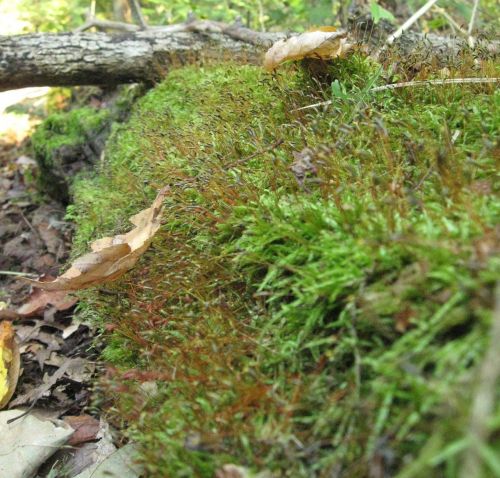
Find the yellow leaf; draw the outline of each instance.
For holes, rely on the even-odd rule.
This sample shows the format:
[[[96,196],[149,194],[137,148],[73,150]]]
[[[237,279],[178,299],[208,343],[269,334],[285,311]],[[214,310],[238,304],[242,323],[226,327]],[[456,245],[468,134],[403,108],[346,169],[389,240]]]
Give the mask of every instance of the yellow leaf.
[[[343,57],[347,53],[352,50],[353,45],[347,42],[347,32],[343,31],[317,31],[317,30],[292,37],[286,40],[278,40],[267,52],[264,59],[264,68],[270,71],[275,69],[278,65],[286,61],[307,58],[329,59]],[[332,27],[322,27],[328,29]]]
[[[20,367],[20,356],[19,349],[14,336],[14,331],[10,322],[4,321],[0,323],[0,409],[4,408],[8,403],[15,391],[19,375]]]
[[[47,290],[79,290],[116,279],[132,268],[133,268],[139,258],[147,249],[160,226],[163,200],[169,188],[163,188],[158,194],[152,205],[148,208],[131,217],[130,220],[136,227],[129,232],[111,237],[107,237],[94,241],[91,245],[92,252],[88,253],[74,261],[71,267],[63,274],[51,282],[47,282],[23,278],[22,280],[31,284],[35,287]]]

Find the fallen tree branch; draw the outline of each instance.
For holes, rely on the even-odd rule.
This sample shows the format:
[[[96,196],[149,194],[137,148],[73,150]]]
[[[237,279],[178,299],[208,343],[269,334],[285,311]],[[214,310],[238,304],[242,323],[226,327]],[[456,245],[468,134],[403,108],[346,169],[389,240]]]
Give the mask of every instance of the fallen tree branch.
[[[124,30],[117,34],[79,32],[75,33],[49,34],[42,33],[13,36],[0,36],[0,91],[31,86],[115,85],[122,83],[145,82],[153,83],[164,77],[169,68],[202,60],[231,61],[260,64],[263,54],[275,41],[290,36],[285,33],[269,33],[253,31],[238,24],[229,25],[219,22],[190,20],[184,23],[166,26],[153,26],[141,31],[139,26],[98,20],[90,17],[80,30],[93,26]],[[464,50],[470,48],[464,39],[429,35],[423,36],[415,33],[407,32],[395,41],[390,48],[406,56],[417,54],[427,58],[435,57],[444,64]],[[477,42],[476,49],[477,53],[488,55],[498,50],[498,43]],[[353,41],[357,40],[353,33]]]
[[[252,63],[260,61],[261,51],[256,49],[253,45],[232,39],[229,35],[218,33],[200,33],[185,31],[163,31],[158,29],[111,35],[104,33],[92,33],[36,34],[0,37],[0,91],[31,86],[109,85],[138,82],[154,82],[163,78],[171,66],[195,62],[200,59],[212,59],[217,60],[230,59]]]

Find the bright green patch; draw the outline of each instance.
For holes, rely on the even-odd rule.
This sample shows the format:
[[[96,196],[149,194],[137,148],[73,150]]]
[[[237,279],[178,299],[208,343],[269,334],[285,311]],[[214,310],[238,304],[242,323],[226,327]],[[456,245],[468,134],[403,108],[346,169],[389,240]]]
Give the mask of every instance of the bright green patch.
[[[90,135],[95,134],[109,114],[106,110],[98,110],[89,107],[85,107],[65,113],[55,113],[46,119],[37,129],[32,138],[35,154],[42,156],[50,163],[52,151],[62,146],[66,145],[71,146],[88,141]]]
[[[116,399],[116,415],[131,427],[131,436],[143,444],[143,457],[150,476],[209,477],[224,463],[238,463],[256,471],[268,470],[281,477],[365,476],[378,465],[391,474],[404,469],[407,476],[455,476],[460,462],[476,371],[487,345],[498,259],[494,254],[500,209],[495,180],[495,158],[498,154],[500,93],[491,86],[458,86],[377,93],[367,91],[384,76],[378,66],[356,57],[331,66],[327,76],[343,85],[345,95],[324,111],[295,109],[329,96],[329,83],[318,96],[318,85],[303,72],[287,70],[273,78],[254,67],[187,68],[171,72],[167,80],[139,101],[129,122],[114,131],[99,175],[80,179],[74,187],[76,201],[70,213],[79,226],[74,250],[81,253],[93,238],[129,229],[128,217],[149,204],[158,188],[168,184],[172,189],[165,203],[165,223],[145,257],[125,278],[103,290],[85,292],[82,313],[113,329],[105,355],[117,367],[107,393]]]
[[[54,197],[64,201],[68,201],[68,188],[66,175],[71,175],[72,165],[86,160],[88,155],[80,152],[81,148],[95,137],[101,134],[109,122],[110,114],[107,110],[98,110],[89,107],[85,107],[62,113],[54,113],[38,126],[31,139],[34,153],[39,167],[38,181],[42,190]]]

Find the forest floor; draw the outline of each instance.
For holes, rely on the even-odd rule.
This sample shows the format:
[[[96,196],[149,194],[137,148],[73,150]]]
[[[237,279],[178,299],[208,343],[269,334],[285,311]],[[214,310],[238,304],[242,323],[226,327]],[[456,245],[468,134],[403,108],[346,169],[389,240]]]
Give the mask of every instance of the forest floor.
[[[106,455],[98,456],[100,451],[110,454],[115,448],[109,435],[109,426],[99,419],[99,410],[90,406],[95,377],[99,372],[98,360],[102,347],[97,338],[97,329],[93,324],[83,323],[75,317],[74,311],[78,298],[66,293],[47,294],[35,289],[21,281],[19,277],[43,277],[49,281],[57,276],[68,259],[73,233],[73,224],[65,220],[65,205],[40,192],[34,179],[38,173],[38,164],[30,155],[29,137],[33,129],[46,115],[47,88],[31,88],[0,94],[0,123],[2,127],[0,149],[0,319],[13,322],[21,357],[21,369],[14,398],[9,403],[10,412],[1,415],[3,427],[4,415],[14,419],[14,423],[25,423],[21,416],[26,413],[43,421],[28,422],[3,437],[3,448],[19,440],[21,430],[31,436],[38,435],[39,444],[44,443],[43,433],[50,434],[50,430],[38,428],[42,422],[64,423],[76,431],[68,444],[72,446],[55,453],[48,461],[38,457],[36,453],[23,455],[27,469],[35,466],[29,461],[41,464],[37,477],[59,476],[74,477],[98,459],[104,459]],[[3,460],[0,465],[3,476],[19,476],[20,470],[5,467]],[[96,436],[100,433],[105,446],[96,444]]]

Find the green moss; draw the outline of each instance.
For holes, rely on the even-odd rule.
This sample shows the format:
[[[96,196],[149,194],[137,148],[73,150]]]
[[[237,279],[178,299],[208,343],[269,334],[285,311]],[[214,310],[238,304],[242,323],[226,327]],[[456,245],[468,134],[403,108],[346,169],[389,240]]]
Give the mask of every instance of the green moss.
[[[38,126],[31,139],[33,149],[39,168],[39,184],[42,190],[54,197],[64,202],[68,202],[68,177],[71,178],[84,162],[90,162],[96,153],[88,144],[103,134],[109,122],[110,114],[105,110],[98,110],[88,107],[84,107],[61,113],[54,113]]]
[[[36,154],[44,158],[50,167],[51,163],[51,153],[56,149],[62,146],[67,145],[72,146],[86,142],[89,136],[95,133],[102,125],[108,115],[107,110],[97,110],[88,106],[65,113],[55,113],[48,117],[37,129],[32,137],[33,148]]]
[[[178,70],[138,102],[128,123],[115,128],[98,175],[80,178],[75,187],[75,203],[70,212],[78,227],[74,253],[82,252],[93,238],[129,229],[127,218],[149,204],[158,189],[167,184],[172,188],[165,202],[164,224],[147,254],[129,274],[103,291],[86,292],[82,308],[112,331],[105,356],[118,370],[108,384],[108,393],[116,396],[117,416],[132,426],[131,436],[143,444],[143,457],[150,476],[210,476],[224,463],[239,463],[255,471],[269,469],[277,476],[329,476],[337,469],[347,476],[364,476],[380,461],[386,471],[411,476],[452,476],[460,462],[460,441],[466,434],[475,372],[487,345],[494,287],[499,265],[493,251],[500,209],[495,174],[500,95],[492,86],[456,86],[370,93],[368,88],[386,74],[378,66],[356,57],[329,66],[328,77],[340,79],[345,94],[324,111],[296,109],[329,95],[330,84],[319,87],[303,70],[286,69],[272,78],[255,67],[224,66]],[[308,146],[311,165],[296,178],[291,168],[294,155]]]

